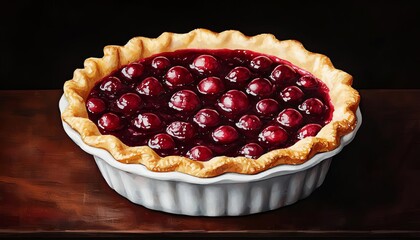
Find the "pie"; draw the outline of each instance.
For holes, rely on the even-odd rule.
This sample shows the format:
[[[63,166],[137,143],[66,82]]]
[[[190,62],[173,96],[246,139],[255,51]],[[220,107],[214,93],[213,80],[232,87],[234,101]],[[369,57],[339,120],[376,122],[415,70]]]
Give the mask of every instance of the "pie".
[[[76,70],[72,79],[64,83],[64,93],[69,105],[62,115],[62,119],[80,134],[86,144],[109,151],[117,161],[129,164],[142,164],[151,171],[164,172],[176,171],[199,177],[213,177],[229,172],[245,174],[255,174],[282,164],[302,164],[317,153],[331,151],[339,145],[342,136],[354,130],[357,121],[356,114],[360,99],[359,93],[352,87],[352,77],[343,71],[335,69],[328,57],[307,51],[300,42],[293,40],[280,41],[270,34],[247,36],[238,31],[230,30],[218,33],[203,29],[196,29],[184,34],[166,32],[156,38],[135,37],[124,46],[106,46],[103,58],[90,58],[85,61],[84,68]]]

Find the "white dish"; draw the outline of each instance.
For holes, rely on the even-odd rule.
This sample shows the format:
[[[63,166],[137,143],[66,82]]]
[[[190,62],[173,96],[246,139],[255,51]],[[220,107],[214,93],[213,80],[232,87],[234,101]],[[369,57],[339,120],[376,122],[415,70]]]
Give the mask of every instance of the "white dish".
[[[177,172],[154,172],[149,170],[141,164],[126,164],[116,161],[108,151],[90,146],[84,143],[79,134],[63,121],[64,130],[73,141],[82,149],[93,156],[102,175],[112,189],[132,202],[143,206],[147,208],[171,213],[195,216],[235,216],[252,214],[272,210],[289,205],[308,196],[318,187],[322,184],[328,171],[332,157],[338,154],[346,145],[352,141],[361,125],[362,117],[359,107],[356,112],[357,118],[357,125],[353,131],[342,137],[340,145],[332,151],[317,154],[301,165],[281,165],[254,175],[228,173],[210,178],[201,178]],[[60,113],[69,105],[63,94],[59,102]]]

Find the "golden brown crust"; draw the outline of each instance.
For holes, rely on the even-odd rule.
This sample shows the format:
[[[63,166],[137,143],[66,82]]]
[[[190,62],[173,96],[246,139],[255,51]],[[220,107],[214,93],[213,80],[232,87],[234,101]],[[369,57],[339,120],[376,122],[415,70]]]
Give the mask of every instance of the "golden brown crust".
[[[144,164],[149,170],[162,172],[177,171],[200,177],[212,177],[228,172],[233,172],[247,174],[254,174],[281,164],[302,164],[316,153],[334,150],[340,143],[341,137],[354,129],[357,121],[355,113],[360,101],[359,93],[351,87],[352,81],[352,76],[335,68],[328,57],[307,51],[300,42],[293,40],[280,41],[270,34],[262,34],[254,36],[245,36],[240,31],[230,30],[218,33],[203,29],[197,29],[185,34],[179,34],[166,32],[154,39],[142,37],[133,38],[124,46],[108,46],[104,48],[104,58],[90,58],[84,61],[84,69],[76,69],[73,78],[64,84],[64,93],[69,103],[61,118],[80,134],[84,142],[91,146],[106,149],[112,154],[115,159],[123,163]],[[291,147],[271,151],[254,160],[243,157],[232,157],[218,156],[206,162],[201,162],[178,156],[161,157],[147,146],[128,147],[115,137],[110,135],[101,135],[95,124],[89,120],[85,106],[85,101],[89,92],[96,83],[114,70],[133,61],[159,53],[187,48],[230,49],[245,49],[276,56],[312,73],[327,85],[334,109],[332,121],[321,129],[316,137],[309,137],[299,141]]]

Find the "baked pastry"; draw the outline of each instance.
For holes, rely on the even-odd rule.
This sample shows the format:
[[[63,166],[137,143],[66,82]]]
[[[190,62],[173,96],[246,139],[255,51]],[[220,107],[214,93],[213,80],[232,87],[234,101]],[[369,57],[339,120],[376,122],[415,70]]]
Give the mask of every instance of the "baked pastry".
[[[279,41],[271,34],[262,34],[250,37],[233,30],[217,33],[204,29],[197,29],[185,34],[165,33],[154,39],[142,37],[133,38],[124,46],[108,46],[104,48],[104,57],[86,59],[83,69],[76,69],[73,78],[64,84],[64,94],[70,104],[62,114],[62,119],[78,132],[86,144],[108,150],[116,160],[128,164],[142,164],[152,171],[165,172],[176,171],[199,177],[213,177],[227,172],[254,174],[281,164],[301,164],[320,152],[331,151],[339,145],[341,137],[355,129],[357,119],[355,113],[360,101],[359,93],[351,87],[352,76],[335,68],[326,56],[309,52],[296,40]]]

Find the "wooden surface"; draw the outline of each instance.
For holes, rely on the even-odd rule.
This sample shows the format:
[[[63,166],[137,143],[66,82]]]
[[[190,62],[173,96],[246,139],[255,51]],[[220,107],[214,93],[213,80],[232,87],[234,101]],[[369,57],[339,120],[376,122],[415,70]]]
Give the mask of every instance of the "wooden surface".
[[[361,109],[363,116],[363,124],[354,141],[335,157],[323,185],[309,197],[290,206],[264,213],[240,217],[191,217],[175,215],[154,211],[132,203],[115,192],[106,184],[92,158],[73,143],[63,130],[59,116],[58,103],[62,90],[28,91],[0,91],[0,238],[55,237],[83,238],[98,237],[211,237],[230,236],[259,238],[281,236],[306,237],[420,237],[420,159],[418,151],[420,146],[420,90],[361,90]]]

